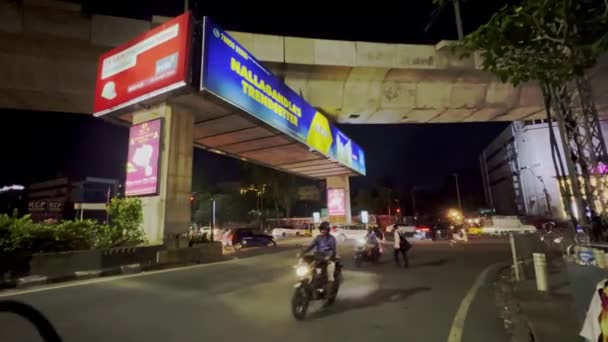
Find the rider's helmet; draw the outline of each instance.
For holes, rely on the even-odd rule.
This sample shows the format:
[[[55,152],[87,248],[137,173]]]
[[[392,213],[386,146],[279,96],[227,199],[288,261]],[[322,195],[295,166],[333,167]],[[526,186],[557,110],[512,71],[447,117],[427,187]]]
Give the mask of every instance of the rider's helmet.
[[[329,231],[330,229],[330,223],[326,221],[325,221],[320,224],[319,229],[321,231],[325,230]]]

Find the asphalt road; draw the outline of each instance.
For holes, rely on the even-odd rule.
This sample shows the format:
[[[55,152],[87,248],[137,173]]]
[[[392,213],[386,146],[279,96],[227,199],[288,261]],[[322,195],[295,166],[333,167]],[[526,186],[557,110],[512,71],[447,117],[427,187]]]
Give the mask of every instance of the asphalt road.
[[[493,270],[484,277],[479,277],[490,265],[509,260],[508,245],[502,240],[477,240],[452,248],[445,242],[416,244],[410,253],[411,269],[395,268],[388,254],[380,265],[366,265],[361,269],[355,269],[352,259],[352,246],[340,245],[345,265],[345,281],[335,305],[324,311],[316,311],[313,305],[309,321],[293,320],[289,304],[296,276],[291,266],[295,263],[294,250],[279,249],[267,255],[263,250],[224,262],[128,276],[96,279],[87,282],[67,283],[20,292],[0,292],[0,299],[13,299],[26,302],[41,310],[55,326],[65,341],[290,341],[372,341],[382,339],[388,341],[507,341],[495,303],[492,285]],[[12,315],[0,313],[0,341],[41,341],[29,323]],[[478,291],[470,290],[475,283],[479,284]]]

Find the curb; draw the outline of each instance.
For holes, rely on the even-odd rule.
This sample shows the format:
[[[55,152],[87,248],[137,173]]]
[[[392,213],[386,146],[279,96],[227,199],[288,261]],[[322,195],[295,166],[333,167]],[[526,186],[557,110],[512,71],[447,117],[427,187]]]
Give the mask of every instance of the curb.
[[[84,280],[107,276],[133,274],[140,273],[147,268],[142,266],[141,264],[132,264],[112,268],[97,270],[93,270],[77,271],[71,274],[51,277],[34,275],[20,278],[18,278],[14,284],[14,288],[21,289],[37,286],[74,280]]]
[[[505,266],[499,269],[496,273],[497,277],[495,285],[495,300],[499,307],[499,314],[503,320],[505,331],[511,341],[538,341],[537,335],[534,330],[532,323],[521,309],[519,301],[514,295],[515,285],[512,281],[513,273],[513,266],[505,262]]]

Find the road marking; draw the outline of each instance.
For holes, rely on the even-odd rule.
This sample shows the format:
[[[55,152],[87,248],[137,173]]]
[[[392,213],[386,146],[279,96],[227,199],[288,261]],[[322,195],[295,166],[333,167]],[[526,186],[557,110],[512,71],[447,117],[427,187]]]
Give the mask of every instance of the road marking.
[[[485,282],[488,273],[494,268],[502,264],[501,262],[496,264],[493,264],[485,268],[477,277],[474,283],[461,302],[452,324],[448,337],[448,342],[460,342],[463,334],[465,321],[472,303],[479,289]]]
[[[247,258],[237,259],[230,259],[217,262],[180,267],[163,270],[149,271],[135,274],[101,277],[93,279],[79,281],[77,280],[73,282],[47,286],[37,288],[21,290],[9,290],[5,293],[0,293],[0,298],[7,297],[17,296],[32,293],[47,291],[65,288],[81,286],[99,283],[109,282],[117,280],[148,276],[151,275],[167,273],[199,268],[203,268],[225,263],[236,262],[245,262],[252,257]],[[258,255],[259,256],[275,255],[293,251],[289,250],[286,250],[278,252]]]

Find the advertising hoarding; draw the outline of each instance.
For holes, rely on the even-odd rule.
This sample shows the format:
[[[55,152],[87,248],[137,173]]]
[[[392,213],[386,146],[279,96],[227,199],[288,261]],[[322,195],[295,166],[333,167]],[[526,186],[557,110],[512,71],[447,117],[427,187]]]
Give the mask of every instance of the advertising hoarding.
[[[159,166],[161,154],[160,149],[162,145],[162,129],[163,123],[162,119],[157,119],[135,125],[130,128],[127,168],[125,191],[125,196],[148,196],[158,194],[159,180]]]
[[[201,88],[238,107],[280,131],[306,144],[313,149],[364,175],[365,175],[365,156],[363,150],[328,120],[326,116],[314,108],[265,68],[244,48],[234,39],[209,19],[205,17],[203,37],[203,65],[201,69]]]
[[[189,60],[190,38],[190,14],[186,13],[153,29],[125,44],[101,55],[99,59],[94,104],[94,116],[100,116],[146,99],[154,97],[185,86],[187,82]]]
[[[328,216],[341,216],[346,214],[345,205],[345,193],[344,189],[328,189],[327,199],[328,203]]]

